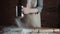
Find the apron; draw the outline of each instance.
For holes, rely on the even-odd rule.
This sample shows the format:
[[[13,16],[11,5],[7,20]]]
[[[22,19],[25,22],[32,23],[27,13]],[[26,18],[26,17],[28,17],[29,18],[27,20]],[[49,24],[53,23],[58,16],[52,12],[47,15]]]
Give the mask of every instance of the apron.
[[[25,17],[23,19],[24,19],[24,22],[26,24],[27,27],[31,26],[30,27],[33,27],[36,28],[37,27],[40,28],[41,27],[41,17],[40,17],[40,13],[37,14],[27,14],[27,15],[25,15]],[[30,4],[29,3],[27,3],[27,6],[28,8],[35,7],[37,6],[37,0],[31,0],[27,2],[30,2]],[[31,2],[30,1],[31,1]]]

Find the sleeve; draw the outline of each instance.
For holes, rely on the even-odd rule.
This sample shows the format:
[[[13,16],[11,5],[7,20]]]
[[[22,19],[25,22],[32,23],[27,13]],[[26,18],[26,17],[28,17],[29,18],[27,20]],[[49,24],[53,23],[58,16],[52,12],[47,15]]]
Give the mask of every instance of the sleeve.
[[[43,0],[38,0],[38,7],[37,5],[38,12],[41,12],[43,8]]]

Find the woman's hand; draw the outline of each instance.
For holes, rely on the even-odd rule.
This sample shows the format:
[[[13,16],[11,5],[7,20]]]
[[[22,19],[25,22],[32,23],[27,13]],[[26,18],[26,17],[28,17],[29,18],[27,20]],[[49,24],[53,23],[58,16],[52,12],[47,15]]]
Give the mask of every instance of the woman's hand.
[[[34,13],[38,12],[38,9],[36,8],[28,8],[24,7],[23,6],[22,11],[24,14]]]

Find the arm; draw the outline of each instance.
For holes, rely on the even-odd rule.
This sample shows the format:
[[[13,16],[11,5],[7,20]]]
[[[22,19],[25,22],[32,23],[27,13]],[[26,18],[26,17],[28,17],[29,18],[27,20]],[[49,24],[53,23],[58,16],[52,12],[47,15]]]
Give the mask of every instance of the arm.
[[[41,12],[43,8],[43,0],[38,0],[38,8],[37,6],[38,12]]]
[[[22,10],[24,14],[34,13],[38,12],[42,12],[41,11],[43,7],[43,0],[38,0],[38,4],[37,8],[30,8],[24,7]]]

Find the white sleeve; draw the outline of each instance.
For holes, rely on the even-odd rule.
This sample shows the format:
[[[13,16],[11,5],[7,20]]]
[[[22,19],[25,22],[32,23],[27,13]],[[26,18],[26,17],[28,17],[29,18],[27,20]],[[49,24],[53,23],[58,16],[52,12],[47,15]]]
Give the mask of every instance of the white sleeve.
[[[38,0],[38,8],[37,6],[38,12],[41,12],[43,8],[43,0]]]

